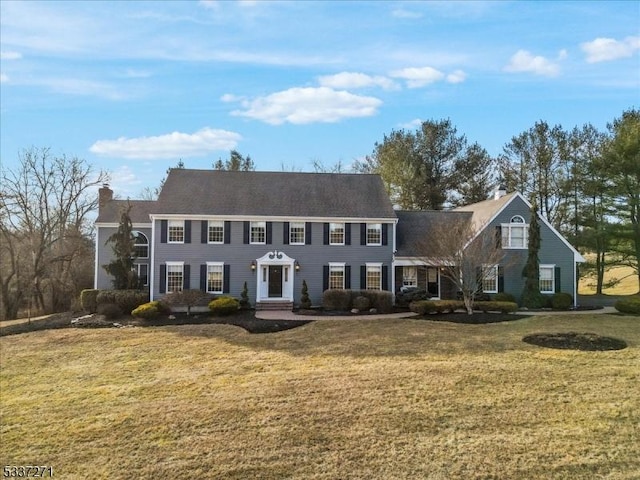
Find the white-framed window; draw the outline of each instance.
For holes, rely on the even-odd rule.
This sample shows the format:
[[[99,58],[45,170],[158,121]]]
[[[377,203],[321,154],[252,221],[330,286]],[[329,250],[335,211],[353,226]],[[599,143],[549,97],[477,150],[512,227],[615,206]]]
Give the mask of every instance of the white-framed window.
[[[539,288],[541,293],[555,293],[555,265],[539,265]]]
[[[366,245],[377,246],[382,245],[382,225],[379,223],[366,223]]]
[[[132,234],[134,238],[134,252],[135,258],[148,258],[149,254],[149,242],[147,237],[144,233],[137,231],[133,231]]]
[[[208,244],[220,244],[224,243],[224,221],[208,221]]]
[[[482,292],[487,293],[498,293],[498,265],[486,265],[482,267]]]
[[[510,223],[504,224],[501,225],[502,235],[502,248],[521,249],[526,249],[528,240],[528,224],[526,224],[524,219],[521,215],[517,215],[511,218]]]
[[[148,264],[144,263],[139,264],[133,264],[132,270],[136,273],[138,280],[138,284],[141,286],[148,286]]]
[[[266,244],[266,222],[262,221],[256,222],[250,222],[250,244]]]
[[[382,264],[378,263],[366,263],[366,290],[382,290]]]
[[[345,263],[329,263],[329,274],[328,289],[345,289]]]
[[[168,243],[184,243],[184,220],[168,220]]]
[[[207,262],[207,292],[210,293],[220,294],[223,293],[224,277],[224,266],[223,262]]]
[[[345,223],[330,223],[329,230],[329,245],[345,245]]]
[[[290,222],[289,237],[290,235],[289,242],[292,245],[305,245],[305,222]]]
[[[184,273],[183,275],[184,267],[184,262],[166,262],[167,277],[166,280],[166,293],[177,292],[182,291],[183,287]]]
[[[403,266],[402,273],[402,285],[406,287],[418,287],[417,276],[417,266]]]

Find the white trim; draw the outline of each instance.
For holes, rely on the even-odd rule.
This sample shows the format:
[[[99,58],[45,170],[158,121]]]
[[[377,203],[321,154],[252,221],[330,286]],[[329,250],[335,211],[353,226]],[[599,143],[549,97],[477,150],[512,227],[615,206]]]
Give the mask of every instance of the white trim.
[[[368,246],[382,246],[382,223],[376,222],[372,222],[370,223],[365,223],[365,245]],[[374,225],[380,227],[378,228],[379,234],[379,238],[380,238],[379,242],[374,243],[370,243],[369,241],[368,234],[370,229],[369,227],[370,225]]]
[[[152,214],[150,217],[152,221],[161,220],[181,219],[190,220],[205,220],[250,221],[261,221],[282,222],[301,221],[315,223],[360,223],[364,222],[375,223],[398,223],[398,218],[382,217],[310,217],[288,216],[232,215],[177,214]],[[115,226],[119,225],[116,222]]]
[[[540,277],[541,269],[545,268],[547,269],[551,269],[552,273],[551,277],[552,285],[552,289],[550,290],[546,290],[544,291],[540,290],[540,293],[545,294],[554,294],[555,292],[556,287],[555,282],[555,269],[556,265],[554,264],[539,264],[539,279],[540,281]]]
[[[329,245],[332,246],[344,246],[346,241],[346,223],[344,222],[337,222],[333,221],[335,222],[329,222],[329,228],[328,237]],[[332,226],[339,226],[337,225],[342,225],[342,242],[333,242],[331,241],[332,231]],[[337,229],[340,227],[336,228]]]
[[[249,224],[249,245],[266,245],[267,235],[267,221],[250,221]],[[263,231],[264,236],[264,240],[259,242],[253,241],[252,236],[253,238],[253,232],[254,224],[261,224],[256,226],[256,228],[262,228],[264,232]]]
[[[450,266],[444,261],[440,261],[437,259],[422,259],[418,257],[396,257],[393,261],[393,266],[430,266],[435,267]]]
[[[207,229],[206,234],[207,240],[207,244],[213,244],[217,245],[224,244],[225,232],[225,222],[222,220],[207,220]],[[222,229],[222,241],[211,241],[210,238],[210,233],[211,223],[213,223],[218,224],[213,226],[220,226],[221,223]]]
[[[155,283],[154,279],[155,269],[155,221],[151,225],[151,244],[150,242],[151,253],[149,273],[149,281],[150,301],[154,301],[154,289]]]
[[[482,265],[481,292],[484,293],[489,293],[494,294],[499,292],[499,265],[497,264],[494,265],[486,264]],[[489,270],[493,270],[495,277],[495,290],[484,290],[484,279],[488,276],[487,274]]]
[[[365,262],[365,290],[371,290],[380,291],[384,290],[383,285],[383,262]],[[380,285],[378,289],[369,288],[369,276],[368,276],[370,267],[372,269],[377,269],[379,273],[380,277]]]
[[[132,230],[132,234],[139,234],[143,236],[146,240],[147,254],[145,257],[141,257],[137,256],[136,259],[148,259],[150,255],[149,256],[150,245],[150,241],[148,237],[145,233],[138,230]],[[135,251],[135,246],[138,245],[144,246],[146,244],[136,244],[134,241],[134,249]]]
[[[185,279],[184,271],[184,261],[164,261],[167,268],[166,272],[165,285],[165,290],[166,294],[173,293],[169,289],[168,285],[169,275],[169,266],[180,266],[181,268],[182,282],[180,291],[184,290],[184,277]]]
[[[344,290],[346,283],[346,262],[329,262],[329,269],[327,281],[328,285],[326,286],[331,290],[331,273],[333,267],[336,271],[341,270],[342,274],[342,285],[338,290]]]
[[[206,266],[205,289],[206,293],[219,294],[224,293],[224,262],[214,261],[216,262],[210,262],[206,262]],[[213,291],[209,290],[208,278],[209,268],[210,266],[217,267],[222,267],[222,278],[221,289],[218,291]]]
[[[99,236],[99,228],[100,227],[96,228],[95,248],[94,263],[94,289],[98,289],[98,252],[100,247]]]
[[[185,242],[186,231],[185,224],[185,219],[180,220],[178,219],[173,219],[168,221],[167,226],[167,244],[184,244]],[[170,240],[171,235],[170,234],[170,230],[172,227],[171,222],[173,222],[173,228],[179,228],[178,223],[182,222],[182,241]]]
[[[296,221],[290,222],[292,221],[288,222],[289,228],[289,236],[288,240],[290,245],[305,245],[306,235],[306,222]],[[292,226],[293,224],[302,225],[302,242],[292,242]]]
[[[293,290],[295,278],[295,259],[287,256],[283,251],[274,250],[267,253],[256,260],[257,267],[256,270],[257,279],[256,284],[256,302],[283,301],[293,302],[294,296],[294,290]],[[269,290],[268,272],[263,280],[261,276],[263,275],[262,269],[267,267],[267,271],[269,266],[282,266],[282,297],[269,297]],[[285,268],[289,270],[285,273]]]
[[[105,228],[114,227],[118,228],[119,224],[120,223],[114,222],[96,222],[93,224],[97,227],[107,227]],[[132,223],[132,228],[135,229],[147,228],[148,229],[152,228],[153,223]]]

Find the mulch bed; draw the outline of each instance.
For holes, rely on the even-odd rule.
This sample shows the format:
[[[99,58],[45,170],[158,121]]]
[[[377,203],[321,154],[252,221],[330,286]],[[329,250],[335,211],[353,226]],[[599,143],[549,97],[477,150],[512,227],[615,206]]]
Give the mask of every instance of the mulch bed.
[[[474,312],[472,316],[462,312],[453,312],[455,313],[437,314],[432,314],[416,317],[411,317],[411,319],[416,319],[447,322],[467,324],[485,324],[512,321],[524,319],[530,317],[530,315],[526,315],[509,313],[490,313]]]
[[[599,351],[620,350],[626,348],[627,344],[622,340],[610,337],[602,336],[592,333],[565,332],[567,333],[538,333],[525,336],[522,340],[527,343],[538,346],[557,349],[568,349],[586,351]]]

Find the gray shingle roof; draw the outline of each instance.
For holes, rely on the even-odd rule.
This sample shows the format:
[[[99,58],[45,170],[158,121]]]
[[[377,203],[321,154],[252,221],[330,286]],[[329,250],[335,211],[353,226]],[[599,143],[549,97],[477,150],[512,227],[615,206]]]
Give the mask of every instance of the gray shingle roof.
[[[104,206],[99,209],[99,214],[96,220],[96,223],[117,223],[119,222],[122,209],[126,208],[128,202],[132,205],[130,216],[133,224],[150,224],[151,221],[149,216],[157,201],[127,200],[109,200]]]
[[[440,210],[434,211],[397,211],[398,223],[396,228],[397,236],[397,257],[414,257],[423,255],[424,253],[417,250],[416,248],[425,232],[438,227],[438,224],[453,215],[459,215],[471,221],[472,216],[471,212],[444,211]]]
[[[184,169],[171,169],[152,213],[165,214],[273,216],[367,218],[397,218],[379,175],[272,172],[246,172]]]

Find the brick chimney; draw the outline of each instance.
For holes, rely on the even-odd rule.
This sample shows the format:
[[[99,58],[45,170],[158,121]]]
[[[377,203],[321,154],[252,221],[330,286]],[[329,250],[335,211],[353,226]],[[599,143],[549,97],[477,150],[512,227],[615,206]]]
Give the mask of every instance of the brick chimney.
[[[111,201],[113,198],[113,191],[109,188],[109,184],[105,183],[98,191],[99,195],[99,210],[100,210],[105,206],[107,202]]]

